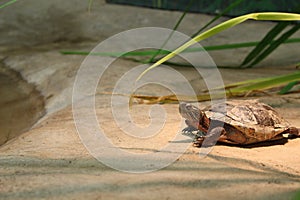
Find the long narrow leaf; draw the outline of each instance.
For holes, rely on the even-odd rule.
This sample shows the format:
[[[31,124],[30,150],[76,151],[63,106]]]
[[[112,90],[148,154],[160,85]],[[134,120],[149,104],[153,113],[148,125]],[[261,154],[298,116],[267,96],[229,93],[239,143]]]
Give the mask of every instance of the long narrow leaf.
[[[93,3],[93,0],[89,0],[88,5],[88,12],[90,13],[91,12],[91,8]]]
[[[257,56],[276,38],[278,34],[286,28],[290,23],[288,22],[279,22],[272,30],[268,32],[262,40],[257,45],[247,56],[242,63],[241,66],[247,65],[250,62]]]
[[[278,94],[285,94],[289,92],[295,85],[299,84],[299,81],[294,81],[289,83],[279,91]]]
[[[178,100],[187,101],[206,101],[212,98],[223,98],[225,94],[228,98],[238,96],[243,96],[248,93],[252,91],[263,91],[272,88],[280,86],[293,81],[293,85],[289,85],[288,91],[295,83],[299,83],[300,79],[300,71],[297,72],[290,74],[272,77],[266,78],[262,78],[250,80],[243,81],[244,85],[239,85],[243,82],[235,83],[231,84],[232,86],[237,85],[239,86],[235,88],[227,88],[226,91],[218,92],[217,91],[213,92],[213,97],[206,91],[205,93],[197,95],[195,100],[195,96],[179,95],[156,96],[137,95],[133,95],[134,98],[141,99],[141,103],[151,104],[158,103],[168,103],[177,102]],[[229,85],[225,86],[228,87]]]
[[[224,86],[217,87],[212,89],[213,90],[227,89],[235,88],[238,87],[242,87],[242,86],[254,84],[270,80],[272,80],[275,78],[273,77],[268,77],[266,78],[262,78],[252,79],[244,81],[237,82],[229,84],[227,84]],[[203,92],[208,92],[208,90],[204,90]]]
[[[274,77],[268,80],[263,81],[256,83],[231,89],[229,90],[233,93],[237,93],[248,92],[254,90],[263,90],[271,88],[285,84],[291,82],[300,80],[300,71],[298,71],[298,72],[286,75],[278,76],[279,77]]]
[[[156,50],[146,50],[144,51],[140,50],[142,51],[128,52],[95,52],[77,51],[60,51],[60,53],[67,55],[71,54],[80,55],[86,55],[99,56],[103,56],[120,57],[137,56],[147,56],[152,55],[158,51]],[[166,55],[167,54],[171,52],[166,50],[161,50],[160,54],[162,55]]]
[[[162,45],[159,50],[158,49],[149,60],[149,63],[153,62],[153,60],[157,57],[155,56],[159,55],[167,43],[173,35],[174,33],[177,29],[184,18],[187,12],[190,8],[194,0],[190,0],[189,3],[185,9],[185,10],[175,25],[172,32],[171,33]]]
[[[210,21],[204,26],[191,36],[193,38],[197,36],[198,34],[204,30],[214,22],[220,18],[222,16],[227,13],[235,7],[239,5],[240,3],[244,1],[245,0],[237,0],[235,1],[228,6],[228,7],[224,9],[224,11],[217,15]]]
[[[1,5],[0,4],[0,9],[1,9],[10,5],[18,1],[16,0],[10,0],[12,1],[8,1],[8,2]]]
[[[265,58],[272,52],[280,45],[292,35],[300,29],[300,24],[297,24],[288,31],[285,33],[278,39],[274,42],[270,44],[270,46],[257,57],[249,66],[253,66],[261,61]]]
[[[295,80],[296,81],[300,80],[300,72],[272,77],[260,78],[247,80],[245,81],[237,82],[225,85],[225,86],[214,88],[211,90],[217,90],[225,88],[234,92],[238,91],[238,92],[242,91],[246,88],[247,92],[251,90],[258,90],[271,88],[288,83]],[[206,90],[202,92],[208,92],[208,90]],[[235,88],[232,90],[230,89]]]
[[[250,19],[259,20],[278,20],[287,21],[296,20],[300,20],[300,15],[298,14],[286,13],[272,12],[269,12],[265,13],[254,13],[241,16],[231,19],[216,26],[202,33],[178,48],[155,63],[145,70],[137,79],[138,80],[146,73],[150,70],[156,67],[180,53],[187,48],[192,45],[200,41],[212,36],[216,34],[232,27],[245,21]]]
[[[157,50],[139,50],[141,51],[127,52],[93,52],[93,53],[82,51],[60,51],[61,54],[70,55],[74,54],[77,55],[84,55],[105,56],[119,57],[136,56],[150,56],[157,52]],[[235,49],[240,48],[251,47],[255,46],[260,42],[245,42],[241,43],[237,43],[218,45],[206,46],[202,48],[189,48],[183,51],[184,52],[194,52],[206,50],[207,51],[215,51],[220,50]],[[285,44],[294,43],[298,43],[300,42],[300,38],[290,38],[284,42]],[[159,55],[165,55],[171,52],[166,50],[161,50]],[[273,43],[274,41],[270,42]]]

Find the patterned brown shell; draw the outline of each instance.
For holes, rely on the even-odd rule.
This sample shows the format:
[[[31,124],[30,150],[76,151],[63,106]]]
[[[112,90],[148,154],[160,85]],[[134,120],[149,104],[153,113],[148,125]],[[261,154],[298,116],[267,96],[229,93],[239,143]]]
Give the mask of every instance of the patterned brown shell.
[[[284,119],[271,107],[263,103],[261,103],[256,100],[235,100],[231,101],[226,101],[226,108],[227,114],[222,118],[220,118],[220,115],[215,115],[222,112],[222,104],[216,104],[213,108],[209,107],[204,110],[206,115],[211,119],[222,121],[226,124],[238,130],[247,138],[247,143],[251,143],[268,140],[273,138],[277,135],[283,132],[289,128],[289,123]]]

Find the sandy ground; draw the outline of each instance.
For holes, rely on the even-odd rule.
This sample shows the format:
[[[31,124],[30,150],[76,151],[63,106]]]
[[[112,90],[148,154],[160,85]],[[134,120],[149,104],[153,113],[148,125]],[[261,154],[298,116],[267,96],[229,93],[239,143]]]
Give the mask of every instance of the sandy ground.
[[[0,148],[0,193],[2,198],[7,199],[112,199],[120,198],[129,199],[213,199],[217,198],[226,199],[287,199],[292,198],[296,191],[300,189],[299,139],[291,140],[285,144],[253,148],[243,148],[220,145],[215,146],[210,154],[204,158],[199,157],[199,149],[191,146],[173,163],[163,169],[149,173],[136,174],[121,172],[106,166],[92,157],[85,148],[77,135],[72,115],[72,111],[69,107],[52,115],[46,120],[30,131],[11,141]],[[138,154],[159,152],[162,147],[172,141],[180,125],[181,119],[177,111],[179,105],[163,105],[168,114],[168,119],[163,129],[156,135],[148,139],[132,139],[112,123],[111,109],[107,107],[97,107],[97,115],[99,119],[99,123],[103,128],[107,128],[106,136],[111,139],[116,146],[129,152]],[[297,126],[300,126],[299,120],[290,118],[299,114],[294,103],[278,110]],[[133,113],[138,114],[149,109],[149,105],[140,105],[133,108]],[[107,154],[117,161],[117,155],[107,148]],[[100,96],[96,99],[101,102],[108,97]],[[170,151],[166,153],[171,157],[174,152]],[[143,119],[137,123],[143,123]]]

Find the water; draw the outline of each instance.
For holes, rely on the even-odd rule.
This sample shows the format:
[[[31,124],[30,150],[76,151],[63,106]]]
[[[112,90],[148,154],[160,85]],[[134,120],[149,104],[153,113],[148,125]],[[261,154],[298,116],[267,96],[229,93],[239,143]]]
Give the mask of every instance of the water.
[[[11,70],[6,69],[0,66],[0,145],[4,144],[11,139],[18,136],[29,129],[38,119],[44,115],[44,103],[43,98],[33,85],[26,82],[22,78],[18,73]]]

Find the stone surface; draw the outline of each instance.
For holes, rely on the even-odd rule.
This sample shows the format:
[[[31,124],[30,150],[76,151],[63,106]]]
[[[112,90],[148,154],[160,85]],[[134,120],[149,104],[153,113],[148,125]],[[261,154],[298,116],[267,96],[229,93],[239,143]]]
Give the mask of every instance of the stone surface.
[[[0,15],[0,38],[1,50],[9,45],[10,49],[21,46],[29,47],[36,45],[65,41],[73,43],[80,43],[84,41],[91,41],[98,42],[103,40],[110,36],[129,29],[144,27],[161,27],[173,29],[182,12],[166,11],[126,6],[106,4],[104,0],[94,0],[90,11],[88,11],[88,2],[78,0],[74,0],[62,2],[58,0],[47,1],[45,0],[28,0],[17,2],[1,10]],[[260,22],[248,21],[201,42],[202,46],[254,41],[258,41],[276,24],[269,22]],[[272,53],[261,65],[265,66],[269,65],[273,66],[293,64],[298,62],[297,56],[300,51],[297,44],[281,45],[276,52]],[[214,60],[219,65],[238,65],[252,48],[240,49],[221,51],[211,51],[210,53]],[[213,16],[194,14],[187,14],[185,18],[179,27],[177,31],[190,35],[194,33],[214,17]],[[225,21],[228,18],[220,18],[215,24]],[[300,37],[299,32],[292,37]]]

